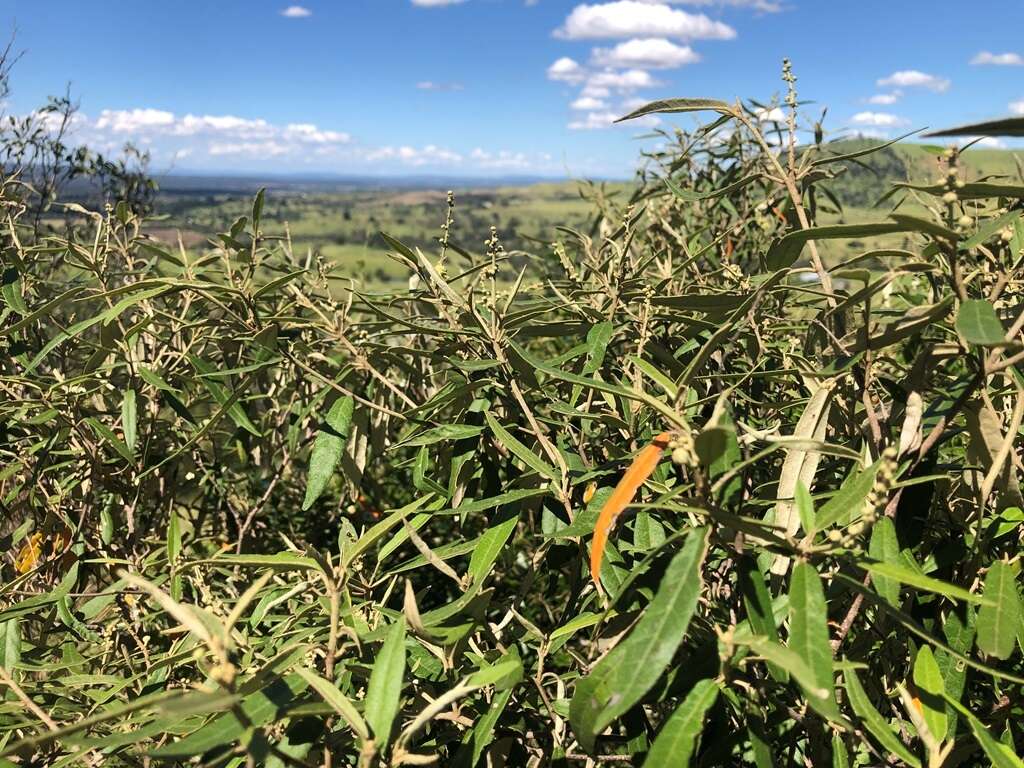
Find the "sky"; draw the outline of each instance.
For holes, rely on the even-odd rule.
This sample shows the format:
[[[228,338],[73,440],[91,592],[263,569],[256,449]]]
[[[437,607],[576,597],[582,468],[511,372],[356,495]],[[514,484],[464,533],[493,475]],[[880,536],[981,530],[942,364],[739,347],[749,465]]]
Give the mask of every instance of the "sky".
[[[82,110],[73,130],[76,140],[113,154],[128,140],[151,152],[155,171],[278,174],[627,177],[644,149],[656,145],[650,129],[693,126],[694,116],[667,116],[613,126],[613,120],[646,101],[675,96],[779,101],[782,57],[792,59],[806,126],[828,108],[828,134],[892,137],[923,127],[936,128],[1024,112],[1024,0],[589,0],[299,0],[300,4],[262,0],[0,0],[0,23],[15,33],[15,49],[23,53],[13,72],[6,115],[26,115],[69,85]]]

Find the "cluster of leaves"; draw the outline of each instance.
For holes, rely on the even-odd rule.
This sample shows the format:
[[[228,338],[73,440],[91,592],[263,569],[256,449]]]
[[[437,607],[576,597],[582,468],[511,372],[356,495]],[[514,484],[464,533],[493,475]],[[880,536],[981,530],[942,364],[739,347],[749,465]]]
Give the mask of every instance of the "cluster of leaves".
[[[655,102],[636,114],[711,111],[717,120],[651,156],[629,201],[596,194],[591,231],[560,230],[548,251],[515,268],[495,235],[481,253],[457,244],[457,229],[445,226],[432,255],[387,239],[411,278],[400,292],[369,295],[261,228],[263,199],[201,253],[168,250],[146,237],[143,219],[126,203],[97,213],[78,206],[64,234],[38,236],[18,181],[4,182],[0,471],[4,552],[0,590],[0,765],[561,765],[602,762],[657,765],[1020,765],[1024,628],[1018,578],[1022,523],[1018,434],[1024,417],[1021,180],[960,178],[957,151],[937,151],[938,184],[897,190],[873,224],[816,226],[817,200],[829,204],[828,181],[855,156],[835,154],[826,142],[796,147],[796,93],[788,93],[789,120],[766,135],[761,107],[703,100]],[[824,262],[818,241],[908,233],[917,248],[868,252],[839,265]],[[927,218],[900,213],[909,198],[934,214]],[[613,530],[594,528],[633,500]]]

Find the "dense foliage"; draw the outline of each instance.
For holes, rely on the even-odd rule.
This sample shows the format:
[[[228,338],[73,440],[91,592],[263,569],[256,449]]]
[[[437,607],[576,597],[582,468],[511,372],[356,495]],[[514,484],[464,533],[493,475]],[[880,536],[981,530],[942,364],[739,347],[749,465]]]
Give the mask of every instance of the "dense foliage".
[[[665,133],[628,200],[589,187],[596,211],[590,231],[559,230],[547,250],[510,256],[495,233],[482,248],[458,244],[459,209],[452,199],[433,253],[387,241],[410,277],[399,291],[369,294],[262,226],[263,199],[205,249],[167,248],[147,237],[140,206],[70,207],[60,230],[38,228],[25,179],[5,176],[0,376],[2,563],[0,586],[0,765],[572,765],[1020,765],[1024,628],[1018,578],[1021,535],[1022,286],[1024,180],[962,178],[958,151],[935,149],[935,185],[897,188],[868,224],[817,226],[818,214],[839,205],[828,184],[856,158],[821,141],[796,145],[796,93],[788,92],[789,122],[765,123],[763,107],[690,99],[655,103],[639,113],[709,111],[717,118],[697,133]],[[818,249],[826,241],[891,235],[913,244],[834,263]],[[634,502],[594,553],[591,533],[610,498]]]

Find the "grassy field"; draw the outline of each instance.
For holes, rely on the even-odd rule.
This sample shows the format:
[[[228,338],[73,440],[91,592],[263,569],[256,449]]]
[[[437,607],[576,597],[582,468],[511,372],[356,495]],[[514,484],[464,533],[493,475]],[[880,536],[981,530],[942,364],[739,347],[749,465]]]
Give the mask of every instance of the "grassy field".
[[[405,278],[405,268],[388,257],[382,231],[413,247],[428,249],[435,245],[447,214],[447,190],[389,187],[326,191],[302,191],[269,187],[263,225],[266,232],[287,232],[297,253],[312,252],[335,266],[335,273],[371,286]],[[480,253],[494,226],[506,250],[546,255],[560,225],[588,231],[592,222],[594,188],[578,181],[516,186],[456,189],[452,241],[470,251]],[[821,223],[850,223],[884,219],[898,203],[903,213],[926,214],[921,202],[909,193],[883,199],[891,181],[930,182],[938,173],[941,147],[902,143],[847,165],[846,171],[833,180],[832,188],[842,208],[837,210],[832,201],[821,199]],[[175,243],[180,233],[185,247],[201,249],[207,238],[250,212],[251,192],[180,192],[162,195],[157,209],[169,217],[150,231],[159,238]],[[965,153],[963,163],[967,180],[996,176],[1020,177],[1011,151],[974,148]],[[904,236],[885,236],[849,242],[835,241],[820,246],[829,261],[847,258],[870,249],[909,247],[911,240]],[[631,181],[600,184],[602,193],[616,203],[625,203],[632,187]],[[830,149],[838,154],[854,152],[876,142],[856,140],[837,143]]]

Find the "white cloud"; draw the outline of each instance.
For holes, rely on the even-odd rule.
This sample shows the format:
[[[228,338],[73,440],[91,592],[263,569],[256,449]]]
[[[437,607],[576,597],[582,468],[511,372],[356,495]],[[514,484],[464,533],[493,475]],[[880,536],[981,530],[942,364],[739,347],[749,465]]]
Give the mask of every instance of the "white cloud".
[[[575,110],[585,111],[606,110],[609,105],[603,100],[589,96],[581,96],[570,104],[570,107]]]
[[[466,1],[464,0],[411,0],[414,6],[427,7],[440,7],[458,4]]]
[[[173,113],[154,109],[146,108],[144,109],[120,110],[103,110],[96,122],[96,128],[103,130],[108,130],[118,133],[130,133],[149,128],[162,127],[173,125],[175,118]]]
[[[661,84],[646,71],[639,69],[630,69],[619,71],[609,70],[592,74],[588,79],[585,90],[591,88],[629,92],[637,89],[654,87]]]
[[[416,84],[416,88],[421,90],[454,92],[455,91],[462,91],[465,87],[460,83],[455,82],[447,83],[442,83],[431,81],[421,81]]]
[[[591,83],[587,83],[581,91],[581,97],[588,97],[598,99],[603,99],[607,98],[611,95],[611,91],[608,87],[595,85]]]
[[[212,156],[235,155],[250,155],[256,157],[264,157],[269,156],[274,157],[286,154],[290,151],[286,145],[273,141],[263,142],[213,142],[207,147],[208,154]]]
[[[416,167],[427,165],[448,165],[459,164],[463,162],[463,157],[454,151],[431,144],[420,148],[416,148],[408,145],[396,147],[386,146],[369,151],[366,155],[367,161],[376,162],[384,160],[396,160],[405,165]]]
[[[487,151],[480,148],[474,148],[469,156],[476,166],[483,169],[496,170],[525,170],[533,167],[534,162],[526,153],[503,150],[496,152]]]
[[[1016,115],[1024,115],[1024,99],[1018,101],[1012,102],[1008,105],[1009,110]]]
[[[876,94],[867,99],[867,102],[871,104],[882,105],[891,105],[897,103],[902,96],[901,91],[892,91],[894,92]]]
[[[1024,58],[1020,54],[1009,52],[1000,54],[996,54],[986,51],[981,51],[972,58],[970,62],[971,65],[1019,66],[1024,66]]]
[[[608,3],[591,5],[583,4],[576,6],[566,19],[562,27],[555,31],[555,37],[574,40],[581,39],[655,37],[668,37],[684,39],[733,39],[736,35],[735,30],[723,23],[713,20],[702,14],[693,14],[659,3],[643,2],[639,0],[616,0]]]
[[[583,119],[570,122],[568,126],[570,130],[595,130],[608,128],[612,126],[618,118],[622,116],[617,113],[609,111],[597,111],[587,113]]]
[[[618,44],[613,48],[595,48],[592,55],[593,62],[599,66],[612,67],[633,67],[643,69],[651,68],[656,69],[674,68],[700,61],[700,57],[689,45],[679,46],[664,38],[635,38]]]
[[[877,86],[882,87],[922,87],[937,92],[944,92],[950,87],[950,80],[916,70],[904,70],[895,72],[890,76],[877,80]]]
[[[748,7],[758,11],[772,13],[779,12],[784,9],[782,4],[773,0],[643,0],[646,2],[667,2],[673,4],[683,4],[699,6],[717,6]]]
[[[585,71],[581,65],[573,59],[569,57],[561,57],[550,66],[547,71],[547,76],[550,80],[567,82],[575,84],[581,82],[586,76]]]
[[[777,106],[773,108],[765,108],[761,109],[756,112],[757,120],[765,122],[783,122],[787,120],[787,115],[781,108]]]
[[[312,11],[305,7],[298,5],[293,5],[286,8],[280,12],[280,15],[289,18],[304,18],[312,16]]]
[[[852,118],[852,122],[861,125],[866,125],[878,127],[892,127],[904,125],[909,121],[894,114],[879,112],[865,111],[855,114]]]
[[[304,143],[323,144],[344,144],[352,141],[348,133],[319,129],[315,124],[304,123],[300,124],[288,124],[284,129],[284,138],[295,139]]]

